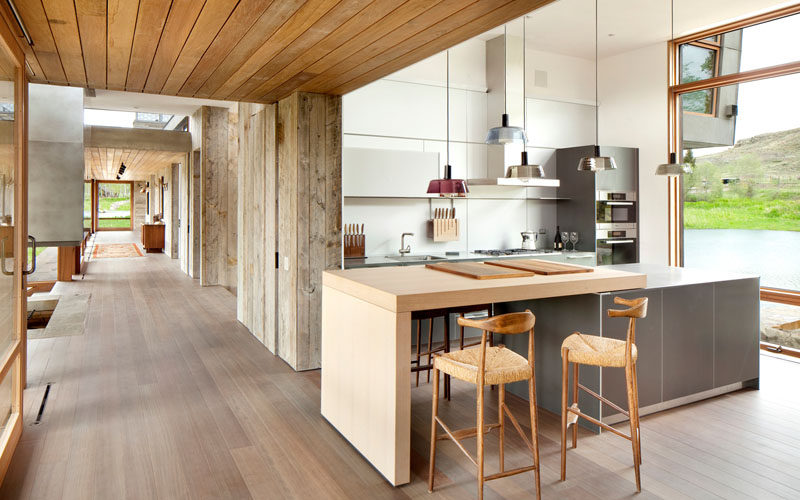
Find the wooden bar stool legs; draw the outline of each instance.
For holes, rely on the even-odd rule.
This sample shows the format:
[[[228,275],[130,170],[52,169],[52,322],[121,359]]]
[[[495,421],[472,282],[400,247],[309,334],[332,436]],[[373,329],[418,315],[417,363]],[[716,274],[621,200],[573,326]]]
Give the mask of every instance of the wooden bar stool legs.
[[[534,316],[527,310],[525,313],[513,313],[478,321],[459,318],[459,324],[480,328],[482,336],[479,348],[455,351],[434,357],[430,455],[428,483],[430,493],[434,488],[436,444],[437,440],[451,439],[477,468],[478,498],[483,499],[484,482],[534,470],[537,498],[540,498],[540,466],[538,448],[538,422],[535,387],[533,335]],[[476,427],[452,431],[439,416],[438,407],[439,399],[439,371],[476,385]],[[530,440],[526,435],[505,402],[505,383],[528,380],[531,430]],[[506,416],[532,453],[533,465],[506,470],[504,461],[505,435],[505,420]],[[529,333],[529,347],[527,359],[501,345],[496,347],[487,346],[487,335],[489,331],[505,334]],[[485,434],[495,428],[499,429],[499,472],[487,475],[485,471]],[[485,423],[485,389],[487,385],[498,385],[498,423]],[[472,436],[476,436],[476,458],[468,452],[461,441]],[[444,434],[437,434],[438,425],[444,430]]]
[[[431,375],[433,355],[438,352],[450,352],[450,339],[449,314],[444,310],[437,310],[433,311],[421,311],[411,320],[416,322],[416,346],[415,359],[411,360],[412,372],[416,372],[415,381],[415,385],[419,387],[420,371],[427,371],[427,381],[429,384]],[[435,319],[440,317],[444,319],[444,336],[442,345],[435,347],[433,345],[433,328]],[[421,332],[423,327],[422,323],[426,318],[428,321],[428,327],[427,350],[423,350],[423,341]],[[450,377],[446,375],[444,383],[444,393],[446,398],[450,400]],[[427,355],[427,363],[423,365],[423,358]]]
[[[566,454],[567,428],[572,425],[572,448],[577,447],[577,418],[583,418],[602,428],[631,441],[635,479],[637,491],[641,491],[640,463],[642,463],[637,370],[638,351],[635,344],[635,319],[646,317],[647,305],[647,298],[628,300],[616,296],[613,302],[629,306],[624,310],[607,310],[610,317],[629,317],[627,337],[625,341],[583,334],[576,332],[566,338],[562,344],[561,354],[562,358],[561,438],[561,481],[566,480]],[[611,368],[624,368],[625,372],[628,407],[627,411],[609,400],[589,389],[579,383],[579,364]],[[578,403],[579,389],[618,411],[629,419],[630,434],[628,435],[580,411]],[[573,362],[572,405],[568,407],[569,377],[569,365]]]

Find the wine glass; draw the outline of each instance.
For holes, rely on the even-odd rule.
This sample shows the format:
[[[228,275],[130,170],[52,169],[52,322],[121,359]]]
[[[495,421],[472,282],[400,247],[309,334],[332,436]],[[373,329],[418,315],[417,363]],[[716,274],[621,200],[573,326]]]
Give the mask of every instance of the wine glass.
[[[567,245],[569,242],[569,232],[563,231],[562,230],[561,235],[562,240],[564,247],[564,251],[567,251]]]
[[[579,240],[579,236],[578,232],[571,232],[569,235],[569,240],[572,244],[572,252],[577,251],[576,248],[577,243]]]

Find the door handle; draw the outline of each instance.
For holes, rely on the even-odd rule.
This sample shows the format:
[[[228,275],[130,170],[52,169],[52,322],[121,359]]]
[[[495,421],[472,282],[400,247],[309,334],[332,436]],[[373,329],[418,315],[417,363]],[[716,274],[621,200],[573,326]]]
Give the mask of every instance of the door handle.
[[[627,244],[634,243],[634,240],[630,239],[626,240],[608,240],[604,242],[604,243],[612,245],[615,244]]]
[[[23,270],[23,275],[29,275],[34,273],[36,269],[36,240],[33,236],[29,235],[28,239],[32,244],[32,266],[30,270]]]
[[[9,272],[6,268],[6,255],[5,244],[8,237],[4,237],[0,242],[0,269],[4,275],[10,276],[14,275],[13,269]]]

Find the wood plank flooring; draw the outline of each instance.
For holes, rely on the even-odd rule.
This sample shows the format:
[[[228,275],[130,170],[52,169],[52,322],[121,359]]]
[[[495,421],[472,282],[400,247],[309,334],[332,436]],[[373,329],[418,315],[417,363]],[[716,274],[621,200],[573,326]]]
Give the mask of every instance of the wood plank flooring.
[[[437,490],[430,496],[426,490],[431,385],[423,384],[412,392],[412,483],[393,489],[319,414],[319,371],[296,373],[270,353],[235,320],[235,297],[221,287],[203,288],[180,272],[176,262],[159,253],[142,258],[91,260],[85,280],[59,284],[60,292],[92,293],[85,335],[29,341],[29,386],[25,393],[25,430],[0,493],[1,499],[231,498],[474,498],[477,490],[473,468],[451,442],[442,442],[437,459]],[[796,388],[800,364],[762,355],[762,391],[746,390],[643,418],[642,494],[635,496],[630,443],[608,433],[598,436],[582,433],[577,450],[568,451],[568,481],[559,482],[559,419],[544,411],[540,417],[543,498],[800,498],[800,395]],[[441,416],[454,427],[473,426],[475,397],[470,387],[453,381],[453,401],[441,403]],[[486,498],[532,498],[533,473],[491,482],[486,486]],[[529,457],[513,432],[507,436],[507,467],[524,465]],[[487,439],[487,468],[492,473],[497,465],[497,439],[495,433]],[[34,423],[46,384],[53,384],[41,422]],[[133,240],[132,233],[100,233],[102,242]],[[511,407],[526,422],[525,403],[509,396]],[[496,416],[495,393],[489,393],[488,415]],[[474,439],[466,442],[474,450]]]

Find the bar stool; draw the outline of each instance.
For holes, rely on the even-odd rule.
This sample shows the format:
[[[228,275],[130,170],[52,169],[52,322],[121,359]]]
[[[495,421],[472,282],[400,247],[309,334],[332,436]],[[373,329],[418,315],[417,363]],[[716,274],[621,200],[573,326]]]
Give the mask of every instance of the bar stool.
[[[411,371],[416,374],[416,386],[419,386],[420,372],[427,371],[427,381],[430,382],[430,372],[433,368],[432,359],[433,354],[439,352],[449,352],[450,348],[449,323],[449,317],[450,311],[447,309],[435,309],[429,310],[414,311],[411,316],[412,322],[416,320],[416,357],[411,362],[412,366]],[[438,318],[443,318],[444,324],[444,336],[443,343],[439,346],[433,348],[433,331],[434,321]],[[422,351],[422,322],[428,319],[428,337],[427,350]],[[445,397],[449,400],[450,392],[450,385],[449,376],[445,380]],[[422,359],[427,355],[427,363],[422,365]]]
[[[538,425],[535,384],[533,327],[536,319],[529,310],[522,313],[511,313],[480,320],[458,318],[458,325],[482,329],[480,347],[435,355],[433,365],[433,397],[431,427],[431,441],[428,486],[429,492],[433,491],[435,462],[436,440],[451,439],[478,469],[478,498],[483,499],[483,482],[534,470],[537,498],[540,498],[540,477],[538,435]],[[477,427],[452,431],[438,416],[439,371],[477,386]],[[529,389],[529,405],[531,424],[531,442],[527,439],[516,419],[505,404],[505,383],[527,380]],[[505,414],[532,453],[534,465],[505,470],[504,464],[504,446]],[[529,333],[528,358],[524,357],[502,346],[487,346],[487,332],[510,334]],[[499,472],[484,476],[484,434],[495,428],[499,428]],[[486,385],[498,385],[498,422],[484,425],[484,389]],[[477,435],[477,460],[466,450],[460,440]],[[437,434],[437,423],[444,430],[444,434]]]
[[[416,357],[412,362],[412,373],[416,373],[415,385],[419,387],[420,371],[427,371],[427,381],[430,382],[430,372],[432,368],[432,354],[439,352],[450,352],[450,314],[458,314],[462,319],[466,314],[485,311],[487,317],[491,315],[492,304],[481,304],[444,309],[426,310],[412,312],[412,321],[416,321]],[[444,324],[444,340],[442,344],[434,348],[432,339],[434,321],[438,318],[443,318]],[[428,343],[426,352],[422,350],[422,324],[423,320],[429,320],[428,327]],[[479,344],[479,341],[465,346],[464,341],[464,326],[460,326],[459,347],[461,349]],[[446,375],[444,391],[446,399],[450,400],[450,377]],[[494,336],[490,333],[489,340],[490,346],[494,345]],[[422,359],[427,356],[427,364],[422,364]]]
[[[640,469],[641,459],[641,442],[639,416],[638,388],[636,366],[638,352],[635,343],[635,319],[646,317],[648,298],[640,298],[628,300],[615,296],[614,303],[628,306],[628,309],[620,310],[608,309],[609,317],[629,317],[627,336],[625,341],[575,332],[563,341],[561,351],[562,358],[561,451],[561,482],[566,479],[566,436],[568,427],[572,426],[572,449],[577,447],[577,419],[581,417],[605,429],[631,441],[637,491],[641,491]],[[627,412],[614,403],[585,387],[578,382],[580,364],[602,367],[625,367],[628,404]],[[578,392],[579,388],[628,417],[630,422],[630,435],[626,435],[614,428],[596,419],[581,412],[578,406]],[[573,404],[567,408],[569,377],[569,363],[573,363]]]

